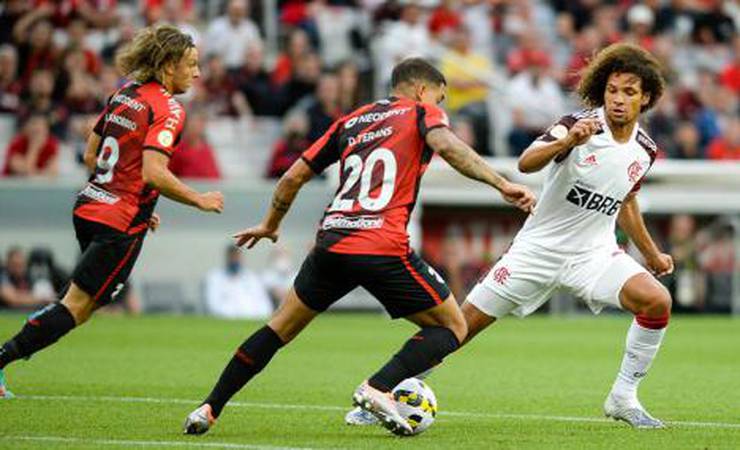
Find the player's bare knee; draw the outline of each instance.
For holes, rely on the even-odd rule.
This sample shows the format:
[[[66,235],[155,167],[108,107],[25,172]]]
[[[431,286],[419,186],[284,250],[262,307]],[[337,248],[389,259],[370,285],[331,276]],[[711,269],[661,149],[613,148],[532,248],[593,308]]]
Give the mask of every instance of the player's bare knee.
[[[634,313],[638,316],[653,318],[658,318],[669,317],[671,310],[672,302],[670,294],[666,288],[661,284],[657,282],[653,282],[645,285],[637,292],[633,296],[633,303],[635,304]]]

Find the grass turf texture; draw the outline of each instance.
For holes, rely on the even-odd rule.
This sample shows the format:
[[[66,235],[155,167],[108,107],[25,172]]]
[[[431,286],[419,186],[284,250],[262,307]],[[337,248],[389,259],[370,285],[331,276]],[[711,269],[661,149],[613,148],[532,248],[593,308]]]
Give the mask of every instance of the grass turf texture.
[[[626,316],[562,318],[532,317],[525,320],[508,319],[485,332],[459,353],[450,357],[429,380],[439,399],[441,412],[432,428],[418,437],[399,439],[379,427],[352,428],[342,422],[353,389],[392,355],[413,330],[412,325],[374,315],[327,315],[318,319],[290,346],[280,351],[269,367],[233,399],[238,404],[227,407],[214,430],[202,437],[181,436],[182,420],[208,392],[238,343],[262,324],[193,317],[97,317],[30,361],[17,363],[5,369],[11,388],[20,398],[0,402],[0,448],[116,448],[142,441],[153,447],[196,447],[202,443],[212,448],[231,443],[233,448],[270,447],[396,449],[401,448],[740,448],[739,319],[675,317],[654,366],[641,387],[641,400],[654,415],[667,421],[716,422],[735,426],[674,425],[668,430],[633,431],[622,423],[602,420],[601,405],[618,368],[630,319]],[[13,335],[23,322],[22,315],[0,316],[0,340]],[[146,397],[151,401],[102,399],[98,397]]]

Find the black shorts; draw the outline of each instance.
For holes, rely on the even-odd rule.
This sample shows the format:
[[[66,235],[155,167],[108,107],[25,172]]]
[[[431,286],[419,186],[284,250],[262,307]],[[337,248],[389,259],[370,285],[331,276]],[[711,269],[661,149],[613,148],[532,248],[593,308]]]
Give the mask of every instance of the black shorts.
[[[405,256],[387,256],[346,254],[334,253],[315,247],[306,258],[295,280],[294,287],[298,296],[304,304],[313,310],[322,312],[357,286],[361,286],[371,293],[384,307],[393,318],[404,317],[433,307],[443,302],[451,294],[445,282],[435,271],[413,252]]]
[[[82,254],[80,259],[72,275],[72,281],[81,289],[91,296],[94,302],[102,306],[111,303],[121,291],[133,268],[141,249],[146,231],[131,235],[119,231],[100,223],[87,220],[74,216],[74,225],[77,238]]]

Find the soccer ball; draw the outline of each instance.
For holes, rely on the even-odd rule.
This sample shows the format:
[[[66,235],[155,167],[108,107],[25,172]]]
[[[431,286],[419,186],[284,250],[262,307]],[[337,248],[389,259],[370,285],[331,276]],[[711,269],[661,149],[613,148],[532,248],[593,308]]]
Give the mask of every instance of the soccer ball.
[[[438,409],[436,397],[434,393],[429,386],[419,379],[415,378],[408,378],[396,386],[392,393],[394,400],[395,398],[397,408],[401,416],[405,418],[413,430],[412,435],[420,434],[431,426],[435,419]]]

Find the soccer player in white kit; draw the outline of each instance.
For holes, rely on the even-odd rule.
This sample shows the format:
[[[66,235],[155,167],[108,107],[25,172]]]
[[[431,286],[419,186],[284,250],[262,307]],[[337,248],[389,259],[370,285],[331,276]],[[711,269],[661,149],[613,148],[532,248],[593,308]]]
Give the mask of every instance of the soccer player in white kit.
[[[605,306],[613,306],[633,313],[635,317],[627,334],[625,354],[615,382],[604,404],[604,411],[607,416],[624,421],[637,428],[662,428],[664,423],[647,413],[637,398],[638,385],[647,372],[661,344],[670,315],[671,303],[669,292],[654,278],[673,272],[672,258],[660,251],[646,229],[636,198],[642,179],[655,160],[656,146],[637,122],[639,115],[653,106],[661,96],[664,86],[659,63],[645,50],[629,44],[614,44],[600,52],[586,69],[578,89],[579,96],[590,109],[563,117],[523,153],[519,161],[520,171],[530,173],[545,169],[547,174],[537,206],[515,238],[510,248],[468,296],[463,309],[469,328],[468,340],[498,319],[510,313],[521,316],[532,313],[551,297],[556,290],[563,289],[582,299],[595,314]],[[627,233],[645,258],[646,267],[642,266],[617,246],[615,235],[615,222]]]

